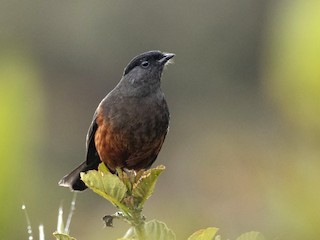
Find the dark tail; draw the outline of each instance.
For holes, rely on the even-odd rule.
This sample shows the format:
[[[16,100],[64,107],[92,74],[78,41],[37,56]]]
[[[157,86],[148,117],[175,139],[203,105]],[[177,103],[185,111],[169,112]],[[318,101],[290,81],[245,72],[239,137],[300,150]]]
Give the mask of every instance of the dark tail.
[[[69,187],[72,191],[82,191],[86,189],[87,187],[84,182],[80,179],[80,174],[81,172],[85,172],[89,170],[96,169],[98,168],[98,163],[94,164],[87,165],[87,164],[88,163],[84,162],[76,168],[70,173],[62,178],[59,182],[58,184],[61,186],[65,187]]]

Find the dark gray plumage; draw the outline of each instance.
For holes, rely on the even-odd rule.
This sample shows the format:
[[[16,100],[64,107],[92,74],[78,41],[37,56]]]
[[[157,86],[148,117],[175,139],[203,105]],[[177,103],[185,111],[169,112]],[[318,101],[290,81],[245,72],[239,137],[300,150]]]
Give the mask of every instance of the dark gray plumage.
[[[79,166],[69,174],[60,180],[59,185],[67,187],[73,190],[82,190],[87,189],[85,185],[80,179],[80,172],[85,172],[91,169],[96,169],[102,160],[113,173],[117,167],[137,170],[149,168],[156,158],[161,148],[167,133],[169,124],[169,110],[163,93],[160,86],[164,65],[175,55],[170,53],[163,53],[159,51],[150,51],[141,54],[132,59],[125,69],[123,76],[118,84],[100,103],[94,115],[93,120],[89,128],[86,141],[87,145],[87,152],[86,161]]]

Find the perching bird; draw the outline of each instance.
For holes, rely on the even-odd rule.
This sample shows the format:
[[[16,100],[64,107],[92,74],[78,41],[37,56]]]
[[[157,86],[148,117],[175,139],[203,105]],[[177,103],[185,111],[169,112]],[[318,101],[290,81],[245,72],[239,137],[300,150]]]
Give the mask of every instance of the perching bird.
[[[161,78],[164,67],[169,60],[175,56],[171,53],[163,53],[159,51],[149,51],[139,55],[132,59],[125,69],[122,78],[115,88],[101,101],[94,114],[93,119],[88,131],[86,139],[86,160],[70,173],[60,180],[59,185],[75,190],[81,191],[87,188],[83,181],[80,178],[80,172],[85,172],[96,168],[103,161],[110,171],[115,173],[116,168],[122,168],[138,170],[149,168],[156,159],[161,148],[167,133],[169,124],[169,112],[166,100],[160,86]]]

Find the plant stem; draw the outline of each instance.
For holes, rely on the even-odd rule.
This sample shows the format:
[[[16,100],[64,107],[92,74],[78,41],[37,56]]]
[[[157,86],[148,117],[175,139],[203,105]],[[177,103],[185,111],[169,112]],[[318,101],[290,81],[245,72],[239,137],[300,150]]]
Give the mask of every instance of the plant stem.
[[[144,240],[145,238],[144,228],[144,224],[142,221],[139,225],[135,226],[134,227],[136,234],[139,240]]]

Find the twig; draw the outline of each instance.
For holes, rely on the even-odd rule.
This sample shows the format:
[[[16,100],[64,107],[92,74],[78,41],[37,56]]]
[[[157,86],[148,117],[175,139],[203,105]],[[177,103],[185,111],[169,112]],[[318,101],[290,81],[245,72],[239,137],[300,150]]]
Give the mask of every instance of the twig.
[[[65,233],[69,234],[71,221],[72,219],[72,217],[75,211],[75,206],[76,202],[77,192],[74,192],[73,198],[71,202],[70,209],[66,223],[65,229]]]
[[[42,224],[40,225],[39,226],[39,240],[45,240],[44,227]]]
[[[33,234],[32,230],[31,223],[29,216],[27,212],[26,206],[24,203],[22,206],[22,210],[24,211],[26,220],[27,222],[27,231],[29,238],[28,236],[28,240],[33,240]]]

